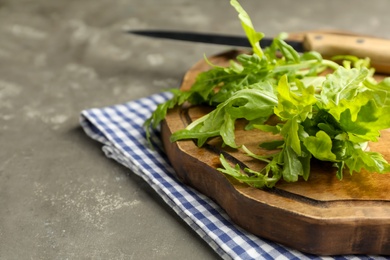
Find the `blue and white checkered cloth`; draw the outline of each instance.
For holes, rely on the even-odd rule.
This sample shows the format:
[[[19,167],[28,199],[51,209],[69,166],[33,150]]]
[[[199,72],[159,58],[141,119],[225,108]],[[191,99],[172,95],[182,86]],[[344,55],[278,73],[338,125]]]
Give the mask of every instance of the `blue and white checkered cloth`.
[[[385,257],[363,256],[348,256],[322,257],[305,254],[300,252],[258,237],[242,229],[233,223],[224,211],[214,202],[202,194],[178,181],[174,175],[174,171],[170,165],[164,153],[157,133],[153,133],[152,140],[156,148],[152,150],[148,146],[143,125],[144,121],[149,117],[159,103],[163,102],[172,96],[168,93],[162,93],[126,103],[103,108],[97,108],[81,111],[80,123],[87,135],[103,144],[103,150],[106,156],[115,160],[127,167],[136,174],[142,177],[187,224],[195,231],[224,259],[362,259],[386,259]]]

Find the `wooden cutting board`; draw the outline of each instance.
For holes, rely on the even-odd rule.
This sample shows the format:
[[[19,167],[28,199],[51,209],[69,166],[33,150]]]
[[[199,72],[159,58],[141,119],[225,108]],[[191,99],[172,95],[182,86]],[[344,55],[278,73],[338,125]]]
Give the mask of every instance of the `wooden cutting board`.
[[[390,255],[390,174],[370,174],[366,172],[352,174],[345,173],[342,182],[336,178],[335,170],[327,163],[313,163],[310,180],[293,183],[279,182],[274,189],[261,190],[253,188],[228,177],[215,169],[220,167],[219,156],[222,151],[229,161],[234,164],[238,162],[253,168],[262,167],[260,163],[249,158],[240,150],[222,148],[220,138],[212,139],[204,148],[198,148],[192,140],[180,141],[173,143],[169,141],[171,133],[184,128],[193,120],[205,114],[211,108],[205,107],[191,107],[187,105],[170,110],[162,126],[162,139],[169,159],[176,172],[178,178],[184,183],[193,187],[214,200],[223,208],[235,223],[256,235],[307,253],[322,255],[353,254],[375,254]],[[265,153],[257,145],[262,141],[270,140],[276,137],[258,130],[245,131],[238,125],[236,132],[237,143],[246,145],[249,149],[258,153]],[[384,130],[378,143],[369,143],[370,150],[381,152],[388,161],[390,160],[390,130]],[[204,61],[200,61],[189,70],[184,77],[181,88],[185,90],[191,87],[197,74],[210,68]],[[240,51],[230,51],[210,58],[212,63],[223,66],[238,55]]]

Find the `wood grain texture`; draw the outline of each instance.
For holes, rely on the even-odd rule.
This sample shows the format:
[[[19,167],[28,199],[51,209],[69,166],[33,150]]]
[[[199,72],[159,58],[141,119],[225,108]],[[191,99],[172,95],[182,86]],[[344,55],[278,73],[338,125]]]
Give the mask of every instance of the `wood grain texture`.
[[[176,172],[178,178],[184,183],[193,187],[214,200],[224,209],[234,222],[254,234],[304,252],[321,255],[354,254],[375,254],[390,255],[390,174],[371,174],[363,172],[350,175],[346,173],[342,182],[336,178],[335,171],[328,163],[313,162],[310,180],[293,183],[279,182],[274,189],[261,190],[250,187],[222,174],[215,168],[220,167],[219,156],[222,151],[232,163],[241,163],[253,168],[263,167],[260,163],[249,158],[240,150],[222,148],[220,138],[214,138],[204,147],[198,148],[193,141],[189,140],[172,143],[169,140],[171,133],[183,128],[191,121],[205,114],[211,108],[205,107],[191,107],[187,105],[170,110],[162,126],[162,138],[168,157]],[[257,146],[263,140],[269,140],[276,137],[258,130],[244,131],[239,124],[236,130],[237,144],[244,144],[250,149],[258,153],[266,153]],[[390,161],[390,130],[384,130],[379,142],[370,144],[370,150],[380,152]],[[201,61],[192,67],[183,78],[182,89],[190,88],[199,72],[210,69],[205,62]],[[237,56],[239,51],[232,51],[209,58],[215,64],[226,65],[227,61]]]

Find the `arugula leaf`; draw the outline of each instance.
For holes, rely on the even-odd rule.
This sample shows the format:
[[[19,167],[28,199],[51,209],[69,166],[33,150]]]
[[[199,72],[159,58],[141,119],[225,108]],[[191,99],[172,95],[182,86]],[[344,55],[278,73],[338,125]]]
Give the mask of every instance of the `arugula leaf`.
[[[292,148],[297,155],[301,155],[301,142],[299,136],[299,123],[303,121],[311,114],[312,110],[312,105],[316,103],[316,99],[314,95],[314,87],[306,87],[298,81],[296,81],[299,93],[300,94],[292,92],[291,88],[287,80],[287,76],[283,76],[280,80],[277,88],[278,94],[278,104],[274,110],[275,114],[281,118],[282,120],[286,120],[285,123],[281,129],[281,135],[284,137],[286,145]]]
[[[256,188],[272,187],[276,184],[275,183],[281,178],[275,175],[275,177],[268,177],[267,174],[263,174],[246,168],[243,170],[247,173],[242,172],[242,171],[239,165],[237,164],[233,168],[226,160],[222,153],[220,156],[220,160],[223,167],[224,168],[218,168],[216,169],[224,173],[233,177],[239,181],[247,184]]]
[[[298,80],[295,81],[297,89],[297,91],[293,92],[289,83],[286,75],[282,76],[277,87],[278,97],[279,102],[277,107],[275,109],[275,114],[279,116],[283,120],[291,119],[297,116],[302,121],[308,117],[312,111],[312,107],[317,101],[314,95],[315,91],[314,86],[306,87]]]
[[[241,20],[241,24],[251,45],[252,45],[254,53],[258,55],[260,58],[263,57],[263,52],[260,46],[259,42],[264,36],[264,34],[260,32],[256,32],[249,16],[247,13],[236,0],[230,0],[230,4],[235,8],[239,15],[239,19]]]
[[[305,181],[309,180],[311,165],[312,154],[305,148],[307,147],[302,147],[303,151],[301,155],[297,158],[300,160],[302,167],[302,176]]]
[[[382,155],[376,152],[366,152],[358,148],[359,149],[355,149],[355,151],[350,158],[345,161],[345,163],[349,169],[351,175],[354,172],[359,172],[363,169],[365,169],[371,172],[383,173],[387,173],[390,172],[390,166],[387,162],[383,157]]]
[[[373,77],[374,70],[369,67],[369,59],[362,59],[352,56],[339,56],[335,59],[343,59],[342,66],[324,58],[317,52],[298,53],[284,41],[285,34],[280,34],[268,48],[261,50],[259,43],[264,34],[256,31],[247,13],[236,0],[229,1],[237,12],[243,28],[252,46],[252,54],[241,54],[226,67],[215,66],[205,59],[212,66],[210,70],[199,74],[190,91],[171,90],[173,98],[165,103],[159,105],[151,117],[145,122],[145,126],[157,127],[169,109],[187,102],[193,105],[208,105],[216,108],[209,113],[194,121],[185,128],[172,134],[171,141],[187,139],[197,139],[197,145],[202,146],[211,138],[220,136],[224,144],[232,148],[240,149],[235,140],[235,125],[237,120],[247,120],[246,130],[254,128],[280,136],[273,141],[258,144],[263,148],[276,151],[270,155],[265,156],[255,154],[242,145],[241,148],[247,155],[266,164],[262,169],[241,169],[240,165],[231,166],[221,153],[220,160],[223,168],[218,170],[256,188],[272,187],[281,179],[292,183],[302,178],[307,181],[310,177],[310,164],[313,157],[319,160],[331,162],[337,170],[336,176],[341,180],[345,171],[349,170],[350,174],[364,170],[371,172],[384,173],[390,172],[390,165],[380,153],[365,151],[367,141],[379,141],[381,130],[390,128],[390,77],[378,83]],[[275,116],[279,119],[276,125],[267,125],[270,116]],[[321,75],[326,69],[334,71],[325,76]]]
[[[337,106],[343,99],[350,100],[357,95],[363,86],[362,83],[367,77],[369,73],[368,69],[364,68],[360,69],[360,70],[355,68],[351,69],[346,69],[340,66],[335,72],[327,76],[322,88],[320,95],[323,103],[326,104],[327,109],[333,106]]]
[[[298,158],[298,157],[297,153],[291,148],[292,147],[286,146],[283,152],[283,159],[284,165],[282,173],[283,175],[283,179],[289,182],[295,182],[298,180],[298,176],[303,175],[303,168],[301,162]]]
[[[261,143],[260,146],[262,148],[269,150],[274,150],[278,148],[281,148],[285,143],[285,141],[283,140],[275,140],[277,141],[265,142]]]
[[[304,139],[304,142],[305,146],[312,155],[316,158],[320,160],[327,161],[336,161],[336,156],[332,151],[332,145],[333,147],[332,141],[328,134],[327,134],[323,131],[318,131],[315,136],[310,136]]]
[[[259,121],[260,118],[263,122],[273,113],[274,106],[277,102],[276,96],[271,92],[267,92],[256,89],[245,89],[238,91],[231,97],[224,102],[220,104],[210,113],[194,121],[184,129],[176,132],[172,134],[171,139],[172,142],[183,139],[192,138],[203,138],[198,140],[198,146],[202,146],[208,138],[220,135],[226,145],[235,148],[239,147],[235,144],[234,131],[234,123],[239,118],[247,119],[249,121],[254,120]]]

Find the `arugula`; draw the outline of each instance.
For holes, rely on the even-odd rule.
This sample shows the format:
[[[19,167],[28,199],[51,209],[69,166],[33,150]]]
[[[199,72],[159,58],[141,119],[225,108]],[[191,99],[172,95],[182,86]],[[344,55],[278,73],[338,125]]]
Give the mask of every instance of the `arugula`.
[[[274,106],[277,104],[277,99],[273,92],[267,91],[265,86],[263,90],[254,88],[252,89],[245,89],[237,91],[234,95],[218,105],[215,110],[204,116],[192,122],[186,129],[180,130],[172,134],[171,139],[172,142],[182,139],[194,138],[198,140],[198,146],[202,146],[206,142],[208,138],[216,136],[221,136],[225,144],[236,149],[238,147],[235,143],[234,137],[235,121],[240,118],[243,118],[249,121],[254,121],[264,123],[273,113]]]
[[[351,174],[364,169],[371,172],[384,173],[390,172],[390,165],[380,153],[365,151],[368,141],[378,141],[381,130],[390,128],[390,77],[378,82],[373,79],[374,70],[369,67],[369,59],[359,59],[353,56],[339,56],[334,59],[343,61],[341,65],[329,60],[323,59],[319,53],[311,52],[299,54],[283,40],[284,34],[279,35],[268,48],[261,50],[259,43],[264,34],[255,30],[249,16],[236,0],[231,0],[231,5],[236,9],[243,28],[252,46],[253,53],[240,55],[226,67],[213,66],[210,70],[199,74],[195,83],[189,91],[171,90],[173,98],[157,107],[151,118],[146,121],[144,125],[156,128],[165,117],[168,110],[185,102],[195,105],[207,105],[215,107],[211,112],[193,122],[185,128],[172,134],[171,141],[196,138],[198,146],[203,146],[210,138],[218,136],[222,138],[224,145],[237,149],[242,149],[249,156],[265,164],[261,169],[241,169],[239,165],[231,166],[221,154],[220,160],[222,167],[218,170],[256,188],[272,187],[281,179],[290,182],[294,182],[301,178],[308,181],[310,174],[310,163],[313,158],[333,163],[337,170],[337,177],[341,180],[346,169]],[[247,121],[246,129],[256,128],[283,137],[279,140],[258,144],[263,148],[275,151],[271,155],[263,156],[255,154],[244,146],[235,142],[235,124],[238,119]],[[267,121],[272,115],[277,116],[279,124],[268,126]],[[321,75],[326,69],[334,71],[325,76]]]

